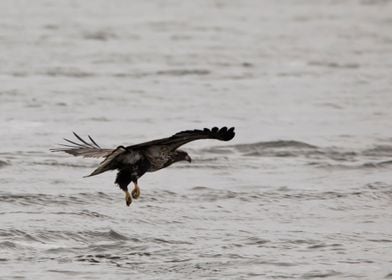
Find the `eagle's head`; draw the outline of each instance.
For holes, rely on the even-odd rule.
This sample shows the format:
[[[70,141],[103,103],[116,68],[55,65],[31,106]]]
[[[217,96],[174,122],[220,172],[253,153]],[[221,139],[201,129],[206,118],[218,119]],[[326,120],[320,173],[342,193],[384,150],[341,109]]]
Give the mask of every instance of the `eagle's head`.
[[[192,160],[190,156],[184,151],[180,150],[176,150],[174,156],[174,162],[181,161],[188,161],[190,163]]]

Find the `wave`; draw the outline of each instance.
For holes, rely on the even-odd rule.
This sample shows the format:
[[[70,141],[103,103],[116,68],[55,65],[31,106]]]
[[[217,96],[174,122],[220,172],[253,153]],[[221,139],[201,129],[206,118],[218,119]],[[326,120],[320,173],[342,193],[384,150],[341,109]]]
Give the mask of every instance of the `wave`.
[[[52,68],[47,70],[46,72],[42,73],[43,75],[53,77],[58,77],[77,78],[88,78],[96,76],[96,74],[91,72],[87,72],[77,68],[55,67],[57,68]]]
[[[10,163],[8,161],[0,160],[0,168],[2,168],[6,166],[10,165]]]
[[[371,157],[392,157],[392,146],[388,145],[375,145],[374,147],[367,149],[362,152],[363,155]]]
[[[84,40],[85,39],[88,40],[107,41],[112,39],[116,39],[118,37],[117,34],[112,31],[108,30],[94,30],[96,31],[92,31],[84,32],[82,36]]]
[[[217,146],[205,149],[202,151],[219,154],[224,154],[236,152],[239,152],[247,156],[258,156],[279,155],[279,152],[299,150],[306,150],[313,151],[318,149],[318,147],[310,144],[293,140],[279,140],[275,141],[259,142],[254,143],[244,144],[240,144],[225,146]]]
[[[60,206],[68,205],[81,204],[85,205],[93,202],[95,203],[98,201],[111,201],[114,199],[111,196],[101,192],[84,193],[80,193],[69,195],[61,194],[57,195],[45,194],[41,193],[35,194],[31,194],[25,193],[21,194],[5,193],[0,192],[0,200],[3,203],[8,203],[22,205],[42,205],[46,206],[53,205]]]
[[[56,160],[44,160],[42,161],[35,161],[30,164],[34,165],[38,165],[57,166],[69,167],[86,168],[96,168],[97,164],[98,163],[93,164],[83,163],[85,164],[75,163],[60,162]]]
[[[392,158],[392,146],[384,145],[378,145],[365,149],[352,150],[340,147],[321,147],[307,143],[293,140],[279,140],[275,141],[260,142],[245,144],[240,144],[228,146],[217,146],[202,150],[204,152],[218,154],[222,157],[227,154],[239,154],[245,157],[273,157],[288,158],[301,157],[312,160],[307,164],[329,168],[375,168],[388,167],[392,164],[392,160],[387,158]]]
[[[77,241],[75,242],[90,244],[92,239],[94,242],[109,241],[126,241],[128,240],[136,242],[141,240],[130,237],[124,234],[118,232],[112,229],[105,231],[77,231],[73,232],[69,231],[41,230],[31,233],[25,231],[13,229],[0,229],[0,238],[4,240],[0,242],[0,247],[9,247],[22,246],[24,243],[27,246],[33,246],[34,243],[47,244],[56,242],[61,241]]]
[[[317,271],[313,271],[303,274],[302,277],[304,279],[312,279],[317,278],[317,279],[321,278],[334,277],[341,275],[343,273],[332,270],[330,270],[325,272]]]
[[[0,242],[0,248],[3,249],[15,249],[19,246],[14,242],[8,241],[2,241],[4,242]]]
[[[300,157],[300,156],[312,158],[320,158],[325,157],[340,160],[349,159],[358,154],[353,151],[347,151],[337,148],[323,148],[303,142],[292,140],[278,140],[276,141],[259,142],[247,144],[240,144],[223,147],[214,147],[204,150],[209,152],[221,154],[237,152],[241,153],[243,156],[262,157]]]
[[[350,63],[345,63],[333,61],[311,61],[307,64],[311,66],[316,66],[329,68],[346,69],[355,69],[360,68],[361,65],[357,63],[354,62]]]
[[[375,183],[365,185],[358,189],[342,191],[315,191],[295,190],[286,188],[270,189],[260,189],[237,191],[221,190],[198,186],[193,188],[191,193],[183,197],[186,199],[207,202],[212,202],[228,200],[238,200],[248,202],[257,202],[274,200],[278,200],[282,201],[287,200],[301,201],[334,200],[344,199],[346,200],[355,201],[359,198],[365,198],[369,201],[374,200],[382,200],[380,199],[390,200],[392,196],[392,186],[381,182],[373,182]]]
[[[209,75],[210,73],[210,71],[206,69],[170,69],[166,70],[157,71],[156,74],[156,75],[163,76],[182,76],[195,75],[199,76],[204,75]]]
[[[334,170],[334,169],[345,170],[366,169],[386,168],[392,165],[392,160],[384,161],[372,161],[358,162],[359,160],[357,161],[344,164],[342,163],[315,162],[313,161],[308,163],[308,165]]]

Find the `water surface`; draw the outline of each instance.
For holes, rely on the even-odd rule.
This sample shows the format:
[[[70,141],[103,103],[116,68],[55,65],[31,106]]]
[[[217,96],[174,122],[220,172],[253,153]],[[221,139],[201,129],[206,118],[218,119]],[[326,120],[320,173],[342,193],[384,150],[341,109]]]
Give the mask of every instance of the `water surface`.
[[[392,63],[388,59],[392,51],[392,7],[389,1],[141,1],[6,1],[0,2],[0,137],[0,279],[184,279],[392,279],[392,194],[391,77]],[[124,194],[113,184],[115,172],[85,179],[81,178],[92,171],[100,161],[83,159],[48,152],[64,137],[70,137],[73,130],[84,136],[91,134],[101,146],[109,148],[171,135],[181,130],[216,126],[236,126],[237,136],[229,143],[202,141],[189,144],[186,149],[193,158],[192,164],[181,163],[156,173],[145,175],[140,181],[142,196],[129,207],[125,207]]]

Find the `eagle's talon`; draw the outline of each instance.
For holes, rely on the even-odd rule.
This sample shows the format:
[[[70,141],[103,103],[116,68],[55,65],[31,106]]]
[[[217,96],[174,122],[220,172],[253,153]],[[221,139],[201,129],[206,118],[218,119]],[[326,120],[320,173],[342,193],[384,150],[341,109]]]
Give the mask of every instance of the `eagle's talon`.
[[[137,199],[139,198],[141,193],[140,194],[140,189],[136,184],[135,187],[132,191],[132,198]]]
[[[131,202],[132,204],[132,199],[130,194],[127,190],[125,193],[125,197],[126,205],[129,206],[130,206]]]

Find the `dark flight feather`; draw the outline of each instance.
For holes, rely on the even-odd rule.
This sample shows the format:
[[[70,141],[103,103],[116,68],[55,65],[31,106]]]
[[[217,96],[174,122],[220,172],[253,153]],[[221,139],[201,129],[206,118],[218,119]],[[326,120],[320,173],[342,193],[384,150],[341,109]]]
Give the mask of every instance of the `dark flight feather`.
[[[73,145],[65,144],[59,144],[64,148],[61,148],[49,149],[53,152],[65,152],[72,155],[76,156],[80,156],[88,158],[89,157],[95,158],[106,157],[115,150],[113,149],[103,149],[89,136],[88,136],[91,142],[92,143],[87,142],[74,132],[73,133],[75,136],[82,143],[78,143],[65,138],[64,139],[64,140]]]

